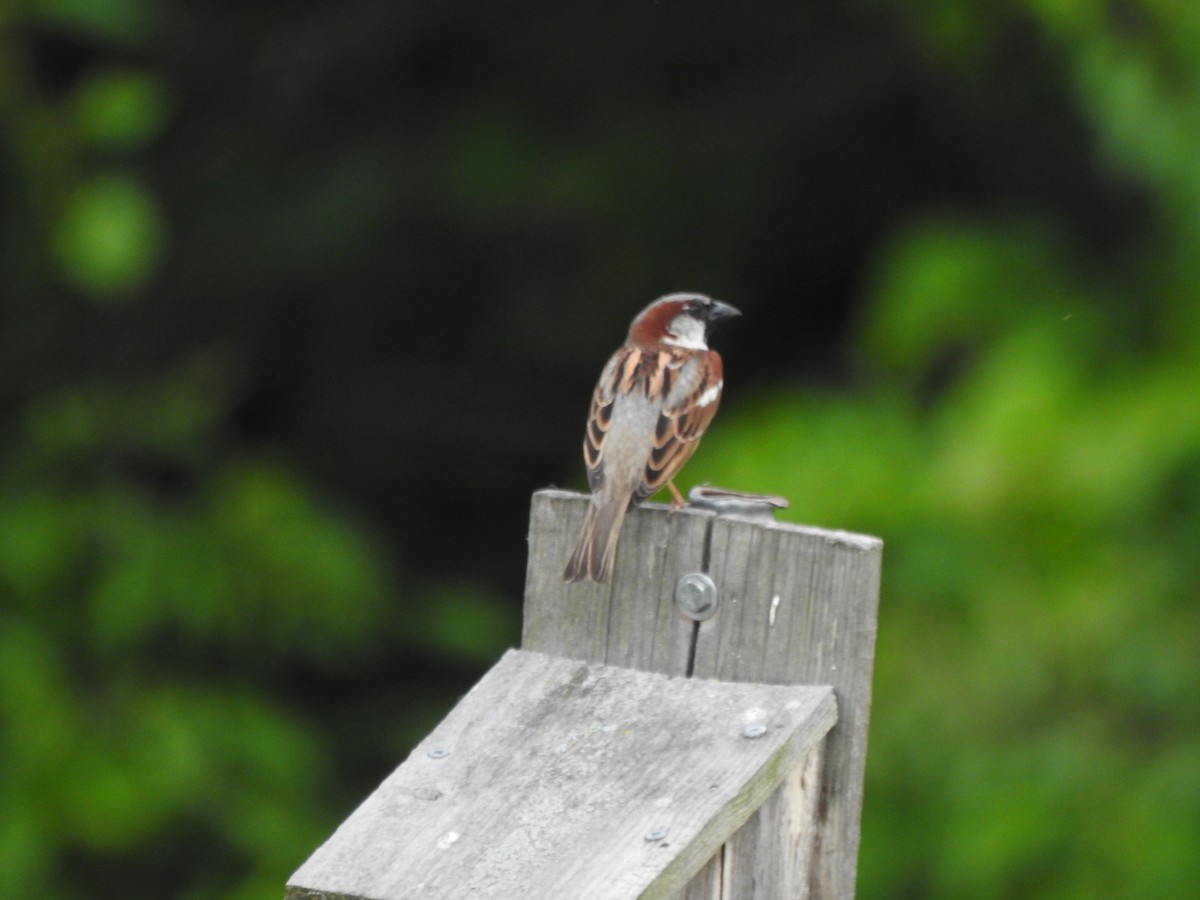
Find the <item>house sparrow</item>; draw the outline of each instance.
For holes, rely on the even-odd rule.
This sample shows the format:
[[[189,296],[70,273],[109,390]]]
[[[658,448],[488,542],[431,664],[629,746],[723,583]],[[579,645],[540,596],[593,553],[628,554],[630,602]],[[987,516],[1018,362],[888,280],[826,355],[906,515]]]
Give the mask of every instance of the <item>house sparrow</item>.
[[[609,360],[594,391],[583,447],[592,495],[581,535],[563,575],[565,582],[608,579],[625,513],[667,485],[678,507],[686,504],[672,481],[694,451],[717,410],[723,386],[723,364],[720,355],[707,347],[706,336],[711,323],[741,314],[737,309],[699,293],[672,293],[655,300],[633,320],[625,343]]]

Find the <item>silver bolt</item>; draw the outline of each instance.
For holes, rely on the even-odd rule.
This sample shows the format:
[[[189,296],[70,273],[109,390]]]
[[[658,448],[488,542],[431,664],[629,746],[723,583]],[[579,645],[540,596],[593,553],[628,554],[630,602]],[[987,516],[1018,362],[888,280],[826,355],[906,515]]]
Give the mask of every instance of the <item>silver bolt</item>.
[[[746,725],[742,731],[742,737],[749,739],[756,739],[762,737],[767,731],[766,726],[760,723]]]
[[[663,840],[667,834],[667,829],[659,827],[652,830],[647,833],[644,838],[646,842],[655,842]]]
[[[683,576],[678,580],[675,591],[675,601],[685,616],[694,621],[703,621],[715,614],[718,604],[718,594],[716,584],[706,573],[691,573]]]
[[[448,756],[450,752],[448,749],[442,748],[434,748],[427,751],[427,756],[434,759],[442,759]]]

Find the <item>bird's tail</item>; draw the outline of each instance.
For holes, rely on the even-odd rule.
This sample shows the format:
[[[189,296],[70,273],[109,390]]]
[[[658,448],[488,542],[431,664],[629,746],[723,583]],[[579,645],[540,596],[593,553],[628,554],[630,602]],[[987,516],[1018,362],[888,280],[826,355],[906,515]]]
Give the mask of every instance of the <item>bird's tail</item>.
[[[627,503],[617,500],[598,505],[594,502],[589,504],[581,535],[563,574],[564,582],[574,582],[590,580],[598,582],[606,581],[610,574],[620,531],[628,507]]]

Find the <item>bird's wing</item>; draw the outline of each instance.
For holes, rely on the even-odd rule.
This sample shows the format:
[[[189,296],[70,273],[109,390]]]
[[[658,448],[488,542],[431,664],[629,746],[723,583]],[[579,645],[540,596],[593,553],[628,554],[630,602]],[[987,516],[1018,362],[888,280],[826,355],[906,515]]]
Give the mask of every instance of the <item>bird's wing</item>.
[[[637,441],[646,447],[646,458],[630,498],[630,506],[640,503],[660,489],[675,476],[690,457],[715,414],[719,403],[722,381],[722,361],[715,351],[698,352],[674,348],[645,349],[625,346],[611,358],[595,388],[584,440],[584,456],[591,490],[598,494],[606,479],[605,452],[614,420],[614,411],[623,398],[628,398],[623,407],[622,427],[644,432],[645,437]],[[630,417],[629,411],[637,406],[649,413],[644,419],[641,411]],[[660,406],[645,403],[659,397],[666,397]],[[642,401],[631,405],[628,399]]]
[[[641,480],[631,499],[631,504],[640,503],[655,493],[675,477],[696,449],[718,408],[722,383],[722,367],[719,355],[712,350],[698,354],[694,353],[682,358],[676,354],[661,354],[672,358],[664,361],[663,371],[667,372],[666,400],[655,424],[653,441]],[[677,383],[670,384],[672,373]]]

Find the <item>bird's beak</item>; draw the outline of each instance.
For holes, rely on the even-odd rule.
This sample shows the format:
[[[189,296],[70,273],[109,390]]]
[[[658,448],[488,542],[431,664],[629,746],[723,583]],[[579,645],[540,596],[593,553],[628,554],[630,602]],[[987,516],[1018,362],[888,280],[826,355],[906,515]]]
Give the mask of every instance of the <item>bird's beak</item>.
[[[742,315],[740,311],[734,307],[721,301],[713,300],[711,305],[707,311],[707,321],[711,323]]]

